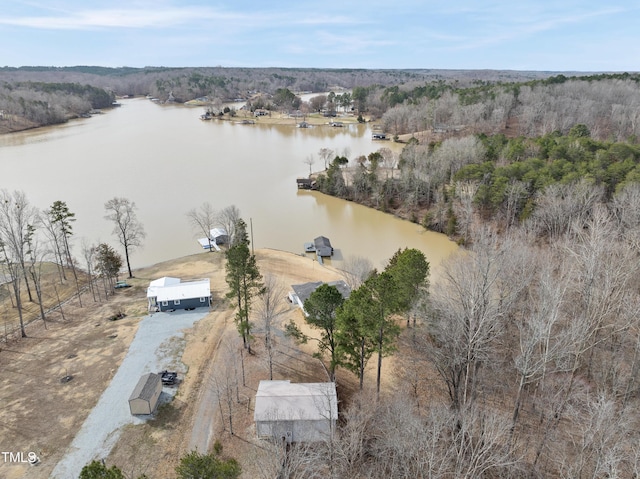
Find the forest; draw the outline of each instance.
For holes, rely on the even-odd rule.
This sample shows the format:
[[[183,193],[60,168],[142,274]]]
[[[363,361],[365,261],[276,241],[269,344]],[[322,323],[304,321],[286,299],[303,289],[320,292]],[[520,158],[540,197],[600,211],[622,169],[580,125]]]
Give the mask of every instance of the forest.
[[[319,467],[340,469],[335,477],[564,477],[637,477],[640,473],[639,427],[640,279],[640,180],[638,176],[638,77],[624,74],[576,78],[559,77],[513,85],[479,85],[470,89],[387,89],[385,96],[399,102],[383,114],[384,129],[406,143],[398,157],[387,147],[355,160],[337,154],[317,178],[319,190],[400,215],[455,238],[466,248],[445,263],[437,279],[422,291],[397,342],[398,390],[374,403],[358,395],[346,410],[338,439],[318,455],[313,465],[299,458],[293,467],[300,478]],[[335,153],[330,150],[318,153],[328,161]],[[297,452],[304,458],[311,454],[301,446]]]
[[[279,89],[294,92],[322,92],[360,88],[367,97],[371,97],[368,106],[370,113],[381,115],[387,107],[374,97],[382,93],[384,88],[414,83],[421,84],[433,82],[462,85],[472,85],[479,82],[534,80],[549,77],[549,73],[538,72],[494,71],[476,72],[460,70],[386,70],[340,69],[335,70],[271,68],[181,68],[159,67],[133,68],[129,67],[109,68],[95,66],[49,67],[0,67],[0,133],[58,123],[86,114],[92,110],[109,106],[116,96],[132,96],[149,95],[163,102],[169,100],[181,103],[205,97],[213,104],[239,99],[249,100],[257,94],[274,95]]]

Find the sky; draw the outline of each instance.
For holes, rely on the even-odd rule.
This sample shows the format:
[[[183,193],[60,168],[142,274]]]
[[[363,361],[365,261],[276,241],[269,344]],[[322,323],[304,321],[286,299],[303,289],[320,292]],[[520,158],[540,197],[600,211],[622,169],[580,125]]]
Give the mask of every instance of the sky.
[[[633,0],[426,0],[360,1],[338,0],[235,0],[3,0],[0,12],[0,66],[58,66],[95,65],[111,67],[182,66],[426,69],[495,69],[548,71],[605,72],[640,71],[640,2]]]

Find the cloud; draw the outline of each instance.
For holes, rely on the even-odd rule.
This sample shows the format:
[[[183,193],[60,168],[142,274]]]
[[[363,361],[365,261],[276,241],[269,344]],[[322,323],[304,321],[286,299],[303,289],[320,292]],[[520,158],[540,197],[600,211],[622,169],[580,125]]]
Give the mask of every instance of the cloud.
[[[87,10],[60,15],[36,16],[0,17],[0,24],[5,25],[42,29],[63,30],[85,30],[107,28],[162,28],[187,24],[191,22],[212,21],[240,20],[240,14],[219,12],[205,7],[185,7],[183,8],[169,8],[157,10],[149,9],[109,9]]]

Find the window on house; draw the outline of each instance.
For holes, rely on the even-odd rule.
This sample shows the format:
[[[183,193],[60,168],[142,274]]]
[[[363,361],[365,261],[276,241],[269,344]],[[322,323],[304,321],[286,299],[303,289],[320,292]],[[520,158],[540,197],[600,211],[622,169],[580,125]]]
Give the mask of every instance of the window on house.
[[[162,306],[166,306],[168,305],[168,301],[162,301]]]
[[[206,302],[206,298],[205,297],[201,297],[200,300],[201,304],[202,303]]]
[[[174,300],[174,305],[178,305],[180,304],[180,300]]]

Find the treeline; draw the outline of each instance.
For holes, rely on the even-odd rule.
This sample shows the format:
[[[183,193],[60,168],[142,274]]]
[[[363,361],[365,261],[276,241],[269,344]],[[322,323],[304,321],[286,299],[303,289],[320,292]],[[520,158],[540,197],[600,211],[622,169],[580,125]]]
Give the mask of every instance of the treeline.
[[[430,131],[447,133],[463,129],[468,133],[508,133],[512,136],[541,136],[557,131],[565,135],[575,124],[585,124],[594,138],[622,141],[640,136],[640,76],[627,74],[613,75],[598,75],[570,78],[560,75],[543,80],[520,83],[482,85],[469,88],[455,88],[442,82],[430,85],[410,88],[394,87],[385,89],[380,97],[389,108],[384,114],[382,121],[385,130],[394,135]]]
[[[115,98],[114,94],[94,86],[71,83],[18,82],[14,83],[3,82],[0,86],[0,124],[7,121],[9,130],[13,129],[13,122],[18,126],[28,121],[32,126],[40,126],[65,122],[69,119],[87,113],[93,109],[110,107]]]
[[[594,140],[585,125],[579,124],[570,129],[567,135],[556,132],[537,138],[509,138],[502,134],[488,136],[484,134],[447,139],[441,142],[424,145],[414,140],[409,142],[400,155],[396,171],[394,156],[387,148],[355,160],[351,168],[342,168],[349,160],[345,157],[336,156],[316,181],[320,191],[397,214],[432,229],[466,241],[472,222],[492,221],[504,229],[544,214],[548,204],[578,192],[587,191],[595,198],[609,203],[628,185],[640,182],[640,147],[632,143]]]
[[[518,72],[458,70],[387,70],[285,68],[254,68],[196,67],[180,68],[157,67],[133,68],[129,67],[109,68],[94,66],[77,66],[73,67],[40,67],[0,68],[0,79],[8,82],[25,81],[58,83],[65,82],[87,84],[112,91],[119,95],[143,95],[150,94],[164,100],[168,98],[169,91],[173,91],[174,97],[186,101],[205,95],[222,100],[238,98],[248,98],[254,92],[273,94],[280,88],[286,88],[295,92],[325,92],[334,87],[347,89],[377,85],[382,89],[396,85],[419,84],[434,82],[455,82],[461,86],[472,86],[475,82],[524,81],[549,77],[550,73],[542,72]]]
[[[400,349],[394,364],[394,387],[375,402],[371,393],[356,396],[342,411],[336,434],[317,446],[295,445],[287,456],[287,477],[518,478],[540,478],[635,477],[640,469],[638,414],[640,407],[640,307],[640,278],[638,236],[640,229],[640,185],[629,185],[614,206],[595,201],[574,216],[565,218],[566,228],[542,245],[528,224],[501,235],[484,225],[473,229],[472,247],[455,255],[443,264],[437,280],[410,312],[417,322],[402,332]]]
[[[94,302],[108,299],[113,293],[116,281],[124,262],[119,253],[107,243],[90,244],[83,240],[79,259],[75,254],[73,246],[75,215],[64,201],[54,201],[51,206],[42,210],[32,205],[24,192],[1,189],[0,194],[0,278],[8,294],[3,300],[10,300],[18,327],[11,326],[12,321],[5,313],[4,322],[5,342],[11,336],[27,338],[26,323],[41,318],[46,329],[50,308],[57,308],[64,320],[60,291],[65,290],[77,298],[79,306],[83,307],[82,295],[88,288]],[[145,234],[135,214],[135,204],[123,198],[113,198],[105,203],[106,219],[114,223],[114,234],[123,248],[130,277],[132,277],[129,262],[130,253],[141,244]],[[37,307],[37,316],[28,315],[29,303]],[[54,273],[48,265],[55,265]]]

